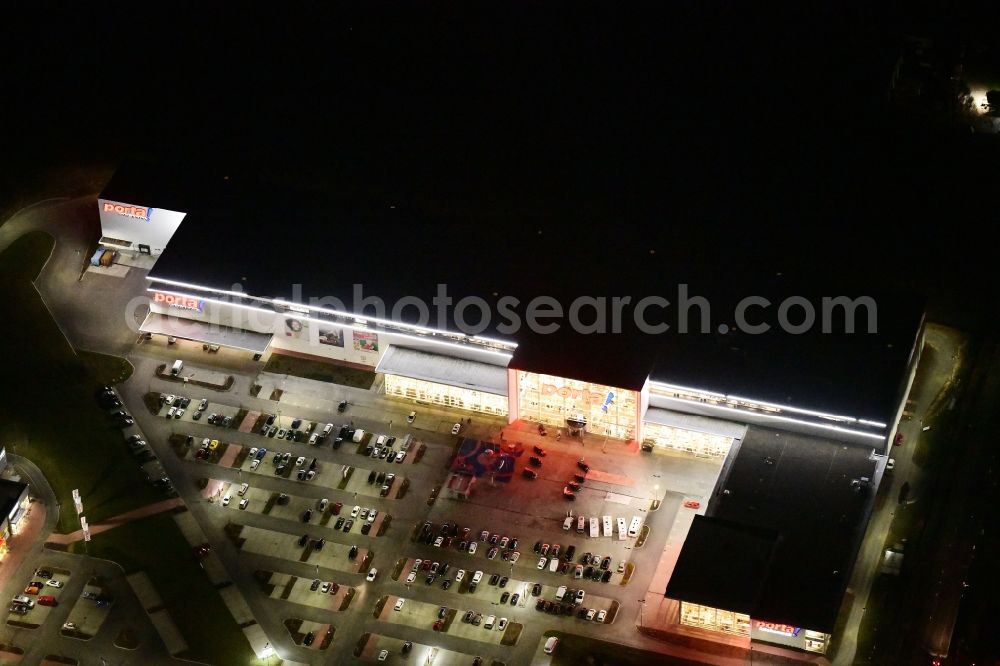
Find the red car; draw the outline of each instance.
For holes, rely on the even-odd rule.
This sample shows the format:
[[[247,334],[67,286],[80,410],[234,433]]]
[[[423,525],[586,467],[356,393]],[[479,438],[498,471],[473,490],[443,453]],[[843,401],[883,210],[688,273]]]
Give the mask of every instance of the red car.
[[[433,626],[433,630],[436,631],[441,631],[443,627],[444,623],[444,620],[439,619],[434,622]]]
[[[695,500],[686,500],[682,503],[684,507],[692,509],[696,509],[700,508],[700,502]]]
[[[898,432],[896,433],[894,440],[894,446],[898,446],[902,445],[904,438],[902,433]]]
[[[335,515],[339,515],[343,505],[341,502],[337,502],[333,505],[332,509],[332,513]]]

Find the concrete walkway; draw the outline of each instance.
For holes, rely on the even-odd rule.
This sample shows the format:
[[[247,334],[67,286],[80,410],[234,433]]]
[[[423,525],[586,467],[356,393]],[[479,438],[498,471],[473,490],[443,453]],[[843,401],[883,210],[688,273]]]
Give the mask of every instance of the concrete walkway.
[[[151,504],[120,514],[100,523],[91,525],[90,530],[92,535],[101,533],[134,520],[165,512],[184,505],[182,498],[176,497]],[[48,543],[63,544],[69,544],[83,539],[83,530],[78,530],[68,534],[53,534],[48,538]]]

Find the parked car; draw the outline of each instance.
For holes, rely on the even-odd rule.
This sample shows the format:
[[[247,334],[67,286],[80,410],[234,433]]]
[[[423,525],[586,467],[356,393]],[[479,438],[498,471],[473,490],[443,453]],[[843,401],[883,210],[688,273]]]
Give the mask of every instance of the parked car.
[[[407,423],[411,424],[414,422],[416,415],[416,411],[412,411],[408,414],[407,419]]]

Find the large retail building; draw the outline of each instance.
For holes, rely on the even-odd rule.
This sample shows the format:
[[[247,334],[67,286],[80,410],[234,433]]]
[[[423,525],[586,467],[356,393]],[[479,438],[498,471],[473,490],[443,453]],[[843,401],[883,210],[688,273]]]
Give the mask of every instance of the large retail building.
[[[98,199],[103,245],[158,257],[148,276],[149,311],[141,331],[245,350],[250,355],[290,351],[372,369],[383,375],[386,395],[480,413],[523,420],[722,459],[735,456],[762,432],[786,433],[808,452],[810,441],[847,443],[864,459],[887,453],[920,352],[922,324],[920,308],[880,302],[878,332],[858,334],[744,335],[714,324],[706,334],[647,334],[628,327],[620,334],[574,332],[566,325],[550,335],[522,328],[504,335],[495,324],[471,335],[461,332],[455,307],[440,315],[433,324],[420,320],[416,299],[430,305],[444,283],[454,303],[476,295],[497,312],[502,297],[514,295],[522,303],[542,293],[567,303],[581,294],[605,297],[633,294],[637,300],[670,282],[641,239],[611,234],[598,254],[607,253],[607,260],[583,267],[573,240],[476,226],[461,220],[429,220],[394,203],[374,204],[273,187],[228,176],[190,178],[171,168],[131,162],[119,168]],[[693,574],[667,592],[682,601],[689,624],[709,626],[694,608],[727,609],[734,633],[750,635],[752,618],[795,630],[792,640],[777,630],[753,629],[753,638],[811,649],[826,642],[806,637],[830,632],[829,613],[789,615],[778,601],[747,588],[735,597],[701,595],[705,583]],[[787,560],[788,548],[777,535],[795,522],[783,515],[769,528],[737,514],[733,497],[695,526],[691,543],[708,553],[719,540],[746,545],[746,553],[758,553],[756,568],[742,573],[765,580],[780,580],[767,566]],[[387,304],[385,313],[364,305],[357,293],[358,285]],[[855,554],[854,541],[837,556],[848,570]],[[843,593],[843,573],[826,594],[835,602]],[[868,514],[861,510],[852,526],[863,533]],[[722,296],[711,303],[726,313],[732,303]],[[683,573],[685,558],[704,558],[685,547],[679,567]]]

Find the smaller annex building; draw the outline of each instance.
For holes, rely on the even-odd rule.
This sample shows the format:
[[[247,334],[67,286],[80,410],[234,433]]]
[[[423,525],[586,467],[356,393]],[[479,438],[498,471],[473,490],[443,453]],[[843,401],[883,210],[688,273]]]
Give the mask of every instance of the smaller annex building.
[[[0,559],[9,549],[8,543],[13,536],[17,534],[23,523],[29,505],[29,486],[23,482],[6,479],[0,479]]]

